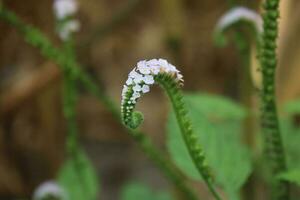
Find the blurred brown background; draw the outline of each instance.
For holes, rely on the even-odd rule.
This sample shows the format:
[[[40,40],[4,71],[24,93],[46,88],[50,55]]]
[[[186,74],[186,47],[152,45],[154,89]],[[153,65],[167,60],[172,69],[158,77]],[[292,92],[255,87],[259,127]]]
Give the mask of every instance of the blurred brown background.
[[[232,44],[222,50],[213,46],[212,34],[216,21],[229,7],[232,1],[212,0],[79,0],[80,10],[78,17],[82,24],[81,30],[76,36],[78,60],[115,101],[119,103],[121,90],[128,73],[138,60],[160,57],[167,59],[181,70],[185,78],[184,90],[216,93],[239,100],[239,84],[240,64],[238,53]],[[29,196],[34,188],[42,181],[53,178],[64,158],[65,123],[62,115],[61,98],[61,79],[60,72],[52,62],[40,56],[38,50],[26,44],[21,36],[8,25],[0,21],[0,115],[1,119],[0,134],[0,199]],[[170,186],[162,175],[135,145],[120,125],[98,100],[82,91],[77,110],[82,142],[99,173],[102,199],[118,199],[118,192],[123,183],[129,180],[144,180],[156,188]],[[300,29],[300,2],[295,0],[281,2],[282,13],[280,22],[279,59],[278,95],[281,103],[297,97],[300,91],[298,76],[300,69],[299,59],[300,49],[299,35]],[[52,0],[5,0],[2,2],[24,20],[42,30],[59,46],[59,41],[54,32],[54,17],[52,11]],[[168,104],[162,92],[155,87],[151,95],[146,95],[138,106],[145,114],[145,121],[142,129],[149,133],[157,145],[164,149],[165,126],[168,110]],[[258,1],[236,1],[251,8],[258,9]],[[254,79],[259,79],[256,72]]]

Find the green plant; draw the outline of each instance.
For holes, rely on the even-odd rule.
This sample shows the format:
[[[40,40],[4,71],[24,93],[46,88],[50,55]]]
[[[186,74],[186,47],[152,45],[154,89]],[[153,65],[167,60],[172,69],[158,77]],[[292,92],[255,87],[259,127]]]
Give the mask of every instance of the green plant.
[[[276,43],[278,28],[277,20],[279,16],[278,5],[280,0],[266,0],[264,4],[263,22],[258,13],[242,7],[232,8],[219,22],[214,33],[215,44],[222,46],[228,44],[224,33],[234,27],[234,43],[238,50],[242,62],[240,94],[241,105],[230,100],[219,96],[200,93],[182,93],[183,78],[179,71],[174,66],[163,59],[156,59],[140,61],[130,73],[122,92],[121,113],[118,107],[98,86],[77,61],[75,53],[76,45],[73,40],[73,33],[79,29],[80,23],[72,17],[77,8],[66,10],[66,15],[57,14],[56,32],[62,41],[61,47],[57,47],[37,29],[23,22],[12,12],[5,8],[0,0],[0,18],[8,23],[18,30],[27,42],[38,49],[43,56],[55,62],[61,70],[63,77],[63,111],[67,127],[67,138],[66,146],[67,158],[58,173],[57,181],[68,194],[71,200],[95,200],[99,194],[99,182],[94,167],[80,144],[79,132],[76,119],[76,107],[78,95],[77,83],[82,84],[85,89],[99,99],[117,119],[126,126],[126,130],[145,153],[174,185],[180,193],[179,198],[190,200],[197,200],[198,197],[189,185],[189,178],[198,181],[204,181],[214,198],[218,200],[227,197],[231,200],[243,199],[240,194],[243,186],[247,187],[251,176],[258,176],[265,181],[271,180],[271,200],[289,200],[289,183],[300,184],[299,144],[299,127],[292,122],[299,113],[299,101],[293,102],[287,106],[288,117],[278,118],[276,105],[275,90],[275,72],[277,64]],[[143,114],[135,110],[137,102],[142,95],[150,91],[150,86],[156,83],[163,88],[170,100],[172,109],[170,113],[167,125],[167,148],[170,154],[171,159],[162,151],[158,150],[146,133],[137,130],[143,121]],[[260,169],[260,147],[253,145],[247,146],[242,142],[244,135],[251,135],[253,140],[257,139],[254,124],[257,120],[253,114],[254,106],[251,102],[252,89],[250,71],[250,55],[252,44],[256,44],[263,80],[261,94],[262,105],[260,121],[264,138],[262,145],[265,150],[267,161],[268,170]],[[120,198],[124,200],[135,199],[146,199],[169,200],[173,198],[169,192],[157,192],[140,183],[125,184]],[[141,0],[130,0],[124,12],[120,12],[112,21],[98,30],[91,38],[81,45],[87,47],[98,35],[103,36],[120,22],[123,17],[129,16],[131,10],[137,6]],[[220,196],[217,187],[224,192]],[[249,194],[248,199],[254,198],[255,195]],[[244,123],[249,117],[251,122]]]
[[[289,199],[288,183],[279,179],[274,178],[279,174],[286,170],[285,157],[279,126],[277,113],[275,91],[275,73],[277,64],[276,49],[276,41],[278,33],[278,22],[277,22],[279,15],[279,0],[266,0],[264,4],[264,14],[263,12],[264,30],[262,36],[262,43],[260,60],[263,79],[261,99],[262,101],[261,124],[265,142],[264,141],[264,146],[272,178],[272,199]]]
[[[164,89],[170,99],[178,123],[184,140],[188,150],[198,171],[203,178],[209,189],[216,199],[220,199],[220,197],[217,193],[212,184],[212,177],[208,166],[207,165],[201,145],[199,144],[197,135],[193,131],[190,119],[189,119],[183,98],[180,88],[183,82],[182,76],[176,68],[176,67],[169,63],[163,59],[154,59],[147,61],[140,61],[137,65],[130,73],[122,92],[122,105],[121,107],[122,119],[125,125],[133,129],[137,128],[143,120],[142,113],[134,111],[137,100],[141,97],[142,94],[149,92],[151,84],[157,83]]]
[[[0,18],[8,23],[18,30],[29,44],[39,49],[42,55],[58,64],[58,67],[64,72],[71,73],[72,81],[80,82],[89,92],[98,98],[113,115],[118,120],[122,119],[116,105],[110,98],[103,93],[90,77],[89,75],[85,73],[75,59],[62,49],[56,47],[37,29],[23,22],[12,12],[5,8],[3,4],[0,1]],[[196,200],[197,198],[192,189],[188,187],[185,178],[182,174],[165,155],[154,146],[150,138],[145,134],[139,131],[128,130],[129,135],[136,141],[138,145],[145,153],[156,165],[156,166],[162,170],[167,178],[173,183],[186,199],[192,200]],[[71,149],[80,149],[76,147],[77,143],[77,136],[75,132],[72,132],[75,130],[74,121],[74,97],[77,96],[73,93],[71,97],[65,98],[65,115],[69,118],[71,123],[69,123],[71,133],[68,142],[68,149],[72,151]],[[68,80],[65,86],[70,87]],[[73,86],[71,86],[73,91]]]

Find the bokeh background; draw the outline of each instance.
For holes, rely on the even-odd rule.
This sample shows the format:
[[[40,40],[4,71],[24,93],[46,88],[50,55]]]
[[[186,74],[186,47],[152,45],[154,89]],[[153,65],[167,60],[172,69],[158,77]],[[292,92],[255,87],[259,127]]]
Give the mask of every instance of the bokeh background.
[[[78,0],[80,6],[78,17],[81,23],[81,29],[76,35],[76,49],[79,62],[84,66],[86,71],[96,79],[99,86],[119,104],[120,94],[128,73],[140,59],[165,58],[178,67],[184,76],[185,81],[184,90],[218,94],[240,101],[241,63],[236,48],[232,43],[223,48],[217,48],[213,43],[213,31],[218,18],[231,7],[234,1],[212,0]],[[26,44],[21,36],[10,26],[0,20],[0,199],[13,199],[19,197],[29,197],[36,186],[43,181],[54,178],[65,157],[65,137],[66,127],[62,112],[61,73],[54,63],[42,57],[36,49]],[[145,182],[155,188],[168,188],[172,187],[152,163],[139,149],[120,124],[97,99],[82,90],[77,108],[81,142],[96,168],[101,184],[101,199],[119,199],[120,189],[126,181],[135,180]],[[297,0],[281,1],[280,34],[278,42],[279,47],[278,90],[279,106],[286,102],[299,96],[300,88],[299,80],[300,66],[299,58],[300,52],[300,2]],[[52,0],[5,0],[2,2],[25,21],[39,28],[59,46],[60,42],[55,33]],[[146,95],[138,106],[145,114],[145,121],[142,127],[162,150],[166,150],[165,141],[165,127],[169,108],[167,100],[159,88],[154,88],[150,95]],[[259,0],[245,0],[236,2],[259,11]],[[259,73],[253,70],[253,78],[257,88],[260,84]],[[254,86],[250,92],[256,100]],[[251,65],[255,69],[255,55]],[[202,195],[208,193],[203,186]]]

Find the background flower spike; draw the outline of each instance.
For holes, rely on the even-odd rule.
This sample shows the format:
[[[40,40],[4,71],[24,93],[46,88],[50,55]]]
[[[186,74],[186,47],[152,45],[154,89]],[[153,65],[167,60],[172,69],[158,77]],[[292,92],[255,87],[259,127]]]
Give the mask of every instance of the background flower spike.
[[[57,200],[68,200],[66,191],[55,182],[53,181],[46,181],[42,183],[35,189],[33,196],[33,200],[46,200],[50,199]]]
[[[263,30],[262,19],[260,15],[255,11],[245,7],[239,6],[238,6],[231,9],[222,16],[221,17],[217,23],[214,32],[214,40],[217,46],[226,46],[227,44],[227,40],[224,34],[224,32],[230,28],[231,27],[237,24],[244,23],[249,24],[252,28],[257,36],[262,34]]]
[[[65,41],[69,39],[72,33],[79,31],[80,27],[80,22],[76,19],[74,19],[74,15],[77,13],[78,9],[78,5],[76,0],[54,0],[53,8],[55,16],[57,21],[57,25],[56,30],[61,40]]]

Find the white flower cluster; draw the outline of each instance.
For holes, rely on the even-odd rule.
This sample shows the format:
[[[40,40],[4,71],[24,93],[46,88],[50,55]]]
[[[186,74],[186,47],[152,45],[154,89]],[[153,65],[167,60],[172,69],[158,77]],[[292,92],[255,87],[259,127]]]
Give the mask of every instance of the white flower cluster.
[[[61,20],[67,17],[74,15],[78,10],[78,6],[76,1],[74,0],[54,0],[54,10],[56,18]]]
[[[263,32],[263,21],[260,15],[256,12],[252,10],[245,7],[238,6],[229,10],[228,12],[224,14],[218,22],[216,28],[218,30],[223,30],[234,23],[240,20],[244,20],[252,22],[255,26],[259,34]]]
[[[67,199],[67,195],[66,193],[56,182],[52,181],[46,181],[38,186],[34,192],[33,196],[33,200],[41,200],[45,199],[45,198],[50,196],[61,200],[65,200]]]
[[[176,67],[169,63],[164,59],[152,59],[148,61],[144,60],[138,62],[136,67],[129,73],[128,78],[125,85],[124,86],[122,92],[122,105],[124,104],[126,97],[127,91],[128,93],[129,88],[132,88],[133,92],[128,102],[126,103],[134,105],[139,97],[141,97],[141,95],[150,91],[150,86],[155,83],[154,78],[154,76],[160,73],[166,73],[172,75],[177,81],[182,83],[183,81],[183,77],[180,73],[176,68]],[[126,108],[129,110],[133,108],[133,106],[128,107],[130,108]]]
[[[73,16],[78,10],[78,5],[76,1],[77,0],[54,0],[54,4],[53,7],[55,15],[58,21],[62,21],[68,17]],[[80,23],[78,20],[74,19],[69,19],[65,22],[62,23],[64,23],[63,26],[59,27],[58,33],[60,38],[63,40],[67,40],[69,37],[71,33],[77,32],[80,28]]]

